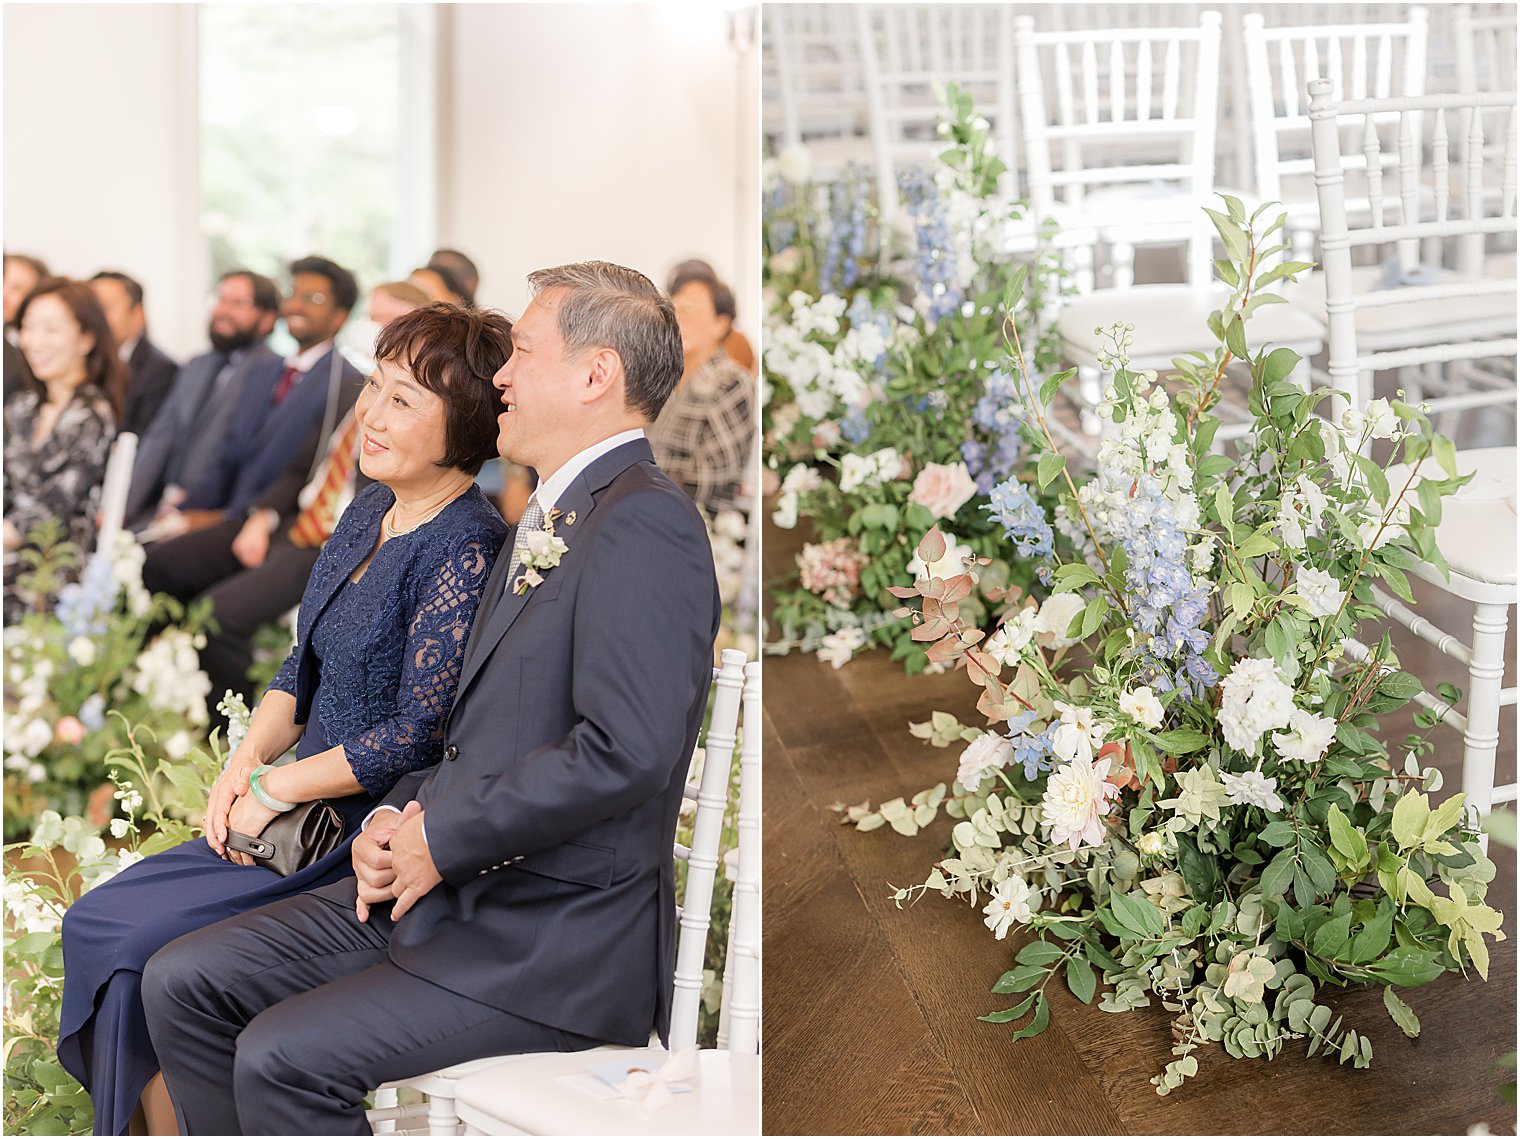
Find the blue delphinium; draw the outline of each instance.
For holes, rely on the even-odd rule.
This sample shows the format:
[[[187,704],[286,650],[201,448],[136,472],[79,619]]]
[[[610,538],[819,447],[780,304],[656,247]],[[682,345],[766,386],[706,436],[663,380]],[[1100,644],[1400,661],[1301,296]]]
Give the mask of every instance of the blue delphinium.
[[[871,427],[865,412],[859,408],[851,407],[839,421],[839,425],[842,437],[853,445],[858,445],[864,442],[870,435]]]
[[[907,215],[914,223],[916,246],[915,272],[920,292],[929,299],[926,317],[931,325],[959,309],[965,297],[957,284],[952,242],[944,203],[930,171],[924,167],[909,167],[898,174],[900,200]]]
[[[1012,717],[1008,720],[1008,738],[1014,749],[1013,762],[1022,765],[1025,779],[1032,782],[1043,772],[1051,770],[1054,728],[1050,727],[1038,734],[1030,732],[1029,727],[1037,717],[1037,713],[1029,709]]]
[[[770,239],[772,250],[782,250],[796,243],[798,231],[795,220],[784,212],[790,204],[788,200],[793,192],[786,181],[778,178],[771,187],[766,197],[764,208],[766,223],[770,231]]]
[[[114,610],[118,591],[110,559],[97,554],[88,561],[79,581],[66,584],[60,589],[55,612],[70,639],[79,636],[99,636],[107,631],[108,626],[103,617]]]
[[[820,272],[820,284],[825,294],[850,290],[858,283],[860,262],[865,253],[867,222],[867,200],[870,190],[864,171],[852,165],[830,189],[826,242]]]
[[[1207,594],[1195,584],[1187,568],[1187,540],[1177,521],[1175,505],[1162,494],[1158,483],[1142,475],[1125,511],[1122,543],[1129,561],[1126,573],[1126,602],[1138,639],[1137,650],[1144,680],[1163,693],[1179,687],[1199,697],[1219,680],[1216,672],[1201,655],[1209,641],[1200,626],[1207,612]]]
[[[969,439],[962,443],[961,453],[981,495],[989,495],[999,482],[1009,477],[1019,461],[1022,448],[1017,382],[1007,372],[995,371],[987,376],[983,393],[973,408],[972,422],[992,439],[990,444],[977,439]]]
[[[856,294],[846,313],[850,328],[855,331],[872,325],[881,333],[882,350],[873,358],[867,359],[862,355],[862,361],[871,364],[879,374],[884,368],[888,355],[887,346],[890,342],[893,329],[892,317],[888,313],[875,310],[865,292]]]
[[[984,507],[995,522],[1002,526],[1007,537],[1015,542],[1018,553],[1025,557],[1049,559],[1053,552],[1053,532],[1043,510],[1030,493],[1027,486],[1015,479],[1010,479],[993,488],[988,506]],[[1049,567],[1042,565],[1036,570],[1041,582],[1049,582]]]

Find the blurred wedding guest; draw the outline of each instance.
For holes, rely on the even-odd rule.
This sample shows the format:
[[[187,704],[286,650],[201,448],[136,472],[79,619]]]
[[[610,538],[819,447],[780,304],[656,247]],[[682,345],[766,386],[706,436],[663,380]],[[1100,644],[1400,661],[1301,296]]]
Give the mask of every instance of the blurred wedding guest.
[[[698,259],[691,259],[679,263],[672,269],[667,280],[666,291],[667,295],[674,297],[676,291],[689,281],[695,279],[718,281],[717,273],[708,262]],[[731,319],[730,328],[723,345],[726,354],[752,374],[757,373],[755,353],[747,337],[734,326]]]
[[[6,401],[17,391],[28,390],[39,391],[40,387],[32,373],[18,345],[17,313],[22,301],[39,283],[50,275],[46,265],[40,259],[26,255],[6,252],[3,257],[3,299],[4,333],[3,397]]]
[[[437,765],[444,757],[443,722],[454,701],[469,633],[507,528],[473,482],[474,471],[495,449],[501,400],[491,381],[511,353],[511,324],[501,315],[436,305],[401,317],[381,336],[378,366],[355,410],[364,443],[357,462],[376,481],[359,493],[334,527],[301,595],[298,643],[258,704],[249,730],[211,792],[203,820],[206,835],[139,861],[79,898],[64,916],[62,937],[65,977],[59,1028],[58,1060],[91,1093],[95,1135],[127,1135],[141,1103],[141,1127],[151,1134],[177,1134],[174,1109],[158,1073],[165,1037],[149,1034],[142,1002],[143,967],[156,950],[181,935],[348,876],[351,841],[283,876],[233,845],[232,832],[256,838],[289,806],[325,797],[335,806],[348,837],[404,773]],[[294,746],[296,761],[267,767]],[[319,1122],[299,1133],[329,1134]]]
[[[407,279],[426,293],[431,301],[449,303],[463,306],[474,305],[474,293],[451,270],[441,266],[431,266],[414,269]]]
[[[371,290],[368,301],[369,318],[381,328],[397,317],[432,302],[428,294],[414,284],[405,281],[384,282]]]
[[[356,493],[370,482],[358,465],[359,427],[356,408],[348,413],[327,441],[322,462],[313,473],[304,461],[293,462],[257,501],[240,527],[236,519],[204,529],[174,543],[183,556],[183,564],[169,567],[163,578],[170,592],[186,601],[210,600],[215,626],[199,656],[216,694],[232,689],[252,701],[248,671],[254,660],[253,638],[259,627],[282,616],[299,604],[308,576],[336,522]],[[426,300],[389,309],[386,324],[426,304]]]
[[[101,304],[118,345],[119,356],[128,367],[129,381],[126,408],[117,430],[141,435],[149,425],[166,398],[178,372],[178,363],[148,338],[143,287],[135,279],[120,271],[100,271],[91,279],[90,284]]]
[[[474,262],[462,252],[452,249],[438,249],[432,253],[425,268],[434,269],[442,269],[448,271],[466,291],[466,295],[473,300],[479,292],[479,272]]]
[[[20,347],[43,390],[19,393],[5,405],[4,487],[5,621],[10,625],[28,605],[15,591],[13,555],[24,545],[32,528],[49,518],[61,522],[65,539],[75,543],[83,556],[91,550],[95,529],[95,516],[117,415],[124,402],[126,379],[106,317],[89,285],[69,279],[48,279],[34,289],[19,305]]]
[[[126,508],[127,523],[135,528],[147,523],[161,510],[176,508],[184,499],[186,488],[199,482],[221,454],[244,383],[259,370],[279,365],[279,358],[265,343],[279,316],[280,297],[277,285],[269,278],[237,268],[221,276],[211,307],[208,329],[211,350],[186,362],[179,372],[164,403],[139,439]]]
[[[754,445],[756,396],[754,380],[746,370],[726,355],[723,347],[735,314],[734,296],[727,286],[714,278],[694,276],[680,282],[672,297],[682,337],[684,370],[678,387],[647,433],[660,467],[709,514],[741,506]]]
[[[226,521],[241,523],[254,503],[298,455],[314,465],[321,444],[354,403],[363,377],[338,351],[335,340],[358,299],[358,287],[352,273],[326,258],[311,256],[291,263],[292,284],[281,309],[286,328],[297,344],[297,353],[248,376],[232,413],[232,426],[212,467],[188,489],[178,512],[143,533],[153,539],[160,531],[185,532]],[[178,554],[154,541],[145,568],[145,582],[152,588],[150,577],[173,566]]]

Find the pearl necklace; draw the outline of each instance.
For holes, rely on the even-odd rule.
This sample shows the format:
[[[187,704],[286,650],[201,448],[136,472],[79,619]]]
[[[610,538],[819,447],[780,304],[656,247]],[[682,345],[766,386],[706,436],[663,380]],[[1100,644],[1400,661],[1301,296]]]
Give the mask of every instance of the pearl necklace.
[[[400,537],[413,531],[430,521],[455,499],[451,498],[434,508],[406,529],[396,529],[392,522],[392,517],[396,512],[396,503],[386,514],[383,521],[384,532],[388,538]]]

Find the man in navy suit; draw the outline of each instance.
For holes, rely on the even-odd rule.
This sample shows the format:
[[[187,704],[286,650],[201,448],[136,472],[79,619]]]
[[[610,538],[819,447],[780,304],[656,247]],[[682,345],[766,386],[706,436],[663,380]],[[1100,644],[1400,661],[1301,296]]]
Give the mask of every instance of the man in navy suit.
[[[705,526],[689,497],[658,470],[644,435],[682,374],[681,340],[672,305],[644,276],[620,266],[595,261],[532,273],[533,300],[513,329],[514,354],[495,379],[503,394],[498,447],[506,459],[536,469],[540,484],[511,541],[531,557],[554,545],[540,530],[549,526],[566,549],[529,565],[505,551],[495,565],[466,652],[440,764],[400,780],[353,845],[354,878],[207,928],[168,945],[146,966],[143,996],[153,1039],[184,1133],[367,1134],[362,1100],[378,1084],[495,1053],[584,1049],[602,1041],[635,1046],[668,1029],[676,929],[671,847],[688,761],[704,713],[720,606]]]
[[[125,410],[118,425],[118,431],[141,435],[162,406],[175,380],[179,367],[176,361],[150,341],[148,336],[143,286],[124,272],[106,270],[96,273],[89,282],[105,313],[122,359],[127,365],[130,379]]]
[[[307,257],[291,263],[292,285],[282,309],[286,327],[298,345],[297,353],[281,362],[277,358],[250,373],[239,392],[221,452],[200,479],[188,489],[179,511],[190,532],[149,544],[143,574],[145,587],[188,601],[231,573],[224,556],[252,511],[263,508],[262,497],[293,466],[311,468],[318,453],[356,400],[363,378],[340,354],[334,341],[359,295],[353,274],[325,258]]]
[[[183,500],[186,488],[198,482],[220,454],[231,424],[231,415],[248,375],[278,359],[265,342],[280,315],[279,289],[272,280],[242,268],[226,272],[219,280],[207,327],[211,350],[192,359],[182,366],[164,403],[139,439],[125,513],[128,524],[136,527],[149,522],[159,510],[177,507]]]

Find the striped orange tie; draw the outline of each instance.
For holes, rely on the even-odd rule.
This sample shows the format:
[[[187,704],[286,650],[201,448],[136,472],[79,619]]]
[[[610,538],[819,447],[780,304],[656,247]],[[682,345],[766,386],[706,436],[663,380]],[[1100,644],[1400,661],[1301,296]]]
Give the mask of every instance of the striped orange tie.
[[[303,548],[312,548],[322,545],[331,535],[337,521],[337,504],[353,472],[356,456],[359,428],[358,417],[351,413],[345,426],[325,461],[325,471],[315,496],[310,503],[299,515],[289,531],[291,544]]]

